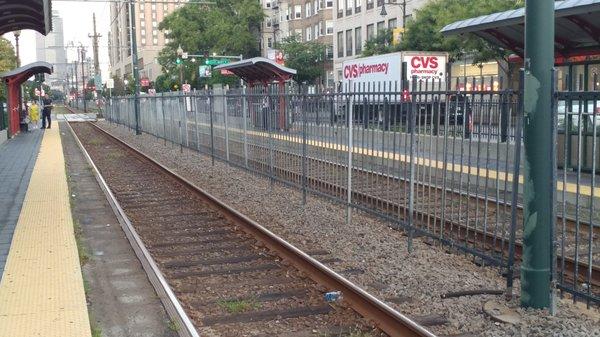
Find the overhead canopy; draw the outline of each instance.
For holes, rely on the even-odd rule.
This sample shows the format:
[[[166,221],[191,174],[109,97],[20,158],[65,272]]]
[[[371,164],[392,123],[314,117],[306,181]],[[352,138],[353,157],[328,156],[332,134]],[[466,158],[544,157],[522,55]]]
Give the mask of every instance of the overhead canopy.
[[[25,29],[32,29],[46,36],[52,29],[51,0],[0,0],[0,35],[8,32]]]
[[[47,62],[39,61],[37,62],[31,63],[23,66],[0,74],[0,78],[6,81],[10,81],[12,83],[16,83],[16,85],[19,85],[35,74],[44,73],[51,74],[53,70],[52,64]]]
[[[291,77],[298,72],[294,69],[288,68],[280,65],[273,61],[262,57],[257,57],[217,66],[214,70],[228,70],[241,78],[249,84],[252,85],[258,82],[265,83],[276,81],[285,81],[291,79]]]
[[[600,0],[567,0],[563,1],[555,1],[555,50],[558,56],[568,57],[591,51],[600,51]],[[524,42],[525,38],[524,31],[525,12],[524,8],[506,11],[455,22],[444,27],[441,31],[443,35],[473,34],[482,38],[493,44],[512,51],[521,56],[524,54]]]

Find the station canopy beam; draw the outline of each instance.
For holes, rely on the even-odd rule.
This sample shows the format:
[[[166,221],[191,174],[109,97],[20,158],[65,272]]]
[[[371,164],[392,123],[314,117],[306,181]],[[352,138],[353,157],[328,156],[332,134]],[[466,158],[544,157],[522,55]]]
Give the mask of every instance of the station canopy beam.
[[[46,36],[52,29],[51,0],[0,0],[0,35],[13,31],[28,29],[34,30]]]
[[[567,58],[580,55],[600,53],[600,0],[567,0],[554,2],[555,29],[554,48],[556,57]],[[469,34],[473,34],[489,42],[493,45],[509,50],[523,58],[525,47],[525,8],[512,10],[486,15],[455,22],[444,27],[441,31],[444,36]]]

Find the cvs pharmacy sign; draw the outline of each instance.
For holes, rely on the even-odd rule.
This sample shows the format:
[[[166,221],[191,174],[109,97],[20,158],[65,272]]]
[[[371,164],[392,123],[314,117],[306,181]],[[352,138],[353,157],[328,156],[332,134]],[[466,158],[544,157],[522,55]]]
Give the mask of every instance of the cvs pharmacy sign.
[[[415,76],[419,79],[426,80],[445,80],[446,68],[446,63],[447,61],[446,56],[438,55],[404,55],[404,61],[407,65],[407,78],[409,79]]]
[[[362,77],[364,75],[376,74],[380,74],[387,75],[390,67],[388,62],[377,63],[369,64],[365,63],[349,64],[344,66],[344,79],[354,79]]]

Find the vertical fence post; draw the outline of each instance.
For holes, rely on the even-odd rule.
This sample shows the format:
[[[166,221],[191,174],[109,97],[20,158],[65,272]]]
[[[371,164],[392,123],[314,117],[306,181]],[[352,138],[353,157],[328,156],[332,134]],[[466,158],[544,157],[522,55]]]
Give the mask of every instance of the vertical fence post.
[[[164,105],[164,93],[161,93],[161,101],[160,99],[161,104],[161,108],[163,125],[163,135],[164,143],[165,147],[167,145],[166,126],[166,119]]]
[[[302,98],[302,107],[301,111],[302,117],[302,194],[302,201],[303,205],[306,205],[307,195],[307,112],[307,96],[305,91]]]
[[[212,93],[209,93],[209,104],[210,126],[210,133],[211,141],[210,139],[211,147],[211,158],[212,164],[214,167],[215,162],[215,158],[214,139],[214,117],[213,119],[214,111],[214,97]]]
[[[408,228],[408,252],[412,253],[412,243],[414,232],[414,225],[413,221],[414,215],[414,201],[415,179],[415,153],[416,141],[415,137],[416,121],[416,114],[417,104],[416,100],[417,78],[415,75],[412,79],[412,86],[411,93],[412,97],[409,112],[409,127],[410,137],[409,158],[410,162],[409,167],[409,195]]]
[[[554,171],[556,167],[552,158],[548,163],[548,157],[553,157],[553,139],[552,84],[551,80],[554,61],[554,2],[527,0],[525,7],[525,51],[524,146],[525,153],[523,211],[524,220],[523,235],[523,259],[521,267],[521,303],[522,307],[549,308],[552,302],[551,285],[552,253],[553,245],[552,232],[556,219],[552,217],[554,205],[552,204],[556,190]]]
[[[248,168],[248,147],[247,128],[248,106],[247,88],[245,87],[246,86],[242,87],[242,104],[243,126],[243,143],[244,159],[245,167]]]
[[[193,98],[194,120],[195,127],[196,141],[196,147],[199,154],[201,151],[200,139],[198,121],[198,96],[195,90],[194,94],[195,94]]]
[[[266,110],[265,108],[263,112],[267,114],[266,119],[266,127],[268,131],[269,151],[269,166],[270,186],[271,190],[273,188],[274,178],[273,155],[273,139],[271,127],[273,116],[273,104],[272,98],[270,95],[269,89],[270,88],[266,87],[267,93],[266,91],[268,106]],[[265,120],[264,116],[262,120]]]
[[[182,122],[182,115],[185,109],[185,93],[181,94],[180,94],[178,102],[179,117],[178,119],[179,137],[180,153],[183,153],[183,143]]]
[[[507,142],[508,138],[509,122],[509,115],[510,111],[508,108],[509,101],[508,100],[507,89],[502,91],[500,98],[501,110],[500,112],[501,114],[500,124],[501,123],[500,129],[501,137],[500,141],[503,143]]]
[[[224,117],[225,139],[225,143],[226,159],[228,163],[230,159],[229,145],[229,141],[228,122],[228,115],[227,94],[227,89],[223,87],[222,95],[223,93],[223,101]]]
[[[348,157],[347,180],[347,212],[346,217],[347,225],[350,225],[352,220],[352,179],[353,157],[353,109],[354,99],[353,95],[352,80],[347,85],[347,93],[349,94],[347,112],[346,116],[347,120],[348,136]]]

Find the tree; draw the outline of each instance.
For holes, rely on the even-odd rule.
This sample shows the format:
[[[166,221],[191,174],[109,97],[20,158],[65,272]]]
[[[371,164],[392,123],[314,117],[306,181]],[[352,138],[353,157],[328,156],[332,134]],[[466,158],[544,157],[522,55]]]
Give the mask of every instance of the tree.
[[[377,54],[381,51],[386,52],[404,50],[431,51],[445,51],[449,53],[451,62],[468,53],[473,56],[473,63],[476,64],[493,59],[499,60],[507,55],[508,51],[499,48],[475,36],[455,36],[445,37],[439,32],[443,27],[451,23],[461,20],[497,12],[518,8],[524,5],[523,0],[432,0],[416,12],[416,18],[407,23],[406,31],[400,44],[396,46],[390,46],[391,38],[375,41],[370,45],[368,41],[363,55],[370,55]]]
[[[11,43],[7,39],[0,37],[0,73],[2,73],[16,68],[17,64],[17,60],[16,55]],[[4,85],[0,83],[0,100],[6,100],[6,89]]]
[[[159,54],[159,63],[163,69],[163,73],[168,72],[176,77],[176,81],[179,82],[179,66],[182,70],[184,80],[198,88],[204,84],[212,84],[218,81],[232,84],[237,82],[237,78],[223,77],[213,72],[213,78],[207,79],[199,79],[198,67],[205,59],[198,59],[193,63],[191,59],[183,60],[181,65],[176,64],[177,53],[176,51],[179,46],[185,51],[191,54],[243,55],[245,57],[253,57],[260,54],[258,41],[261,24],[264,18],[264,13],[258,1],[252,0],[217,0],[214,5],[206,6],[201,6],[197,4],[187,4],[170,14],[160,23],[159,28],[164,31],[169,42]],[[166,83],[164,77],[160,83]]]
[[[292,36],[285,38],[278,47],[283,51],[285,59],[286,66],[297,70],[297,73],[294,77],[296,81],[300,83],[305,82],[313,84],[315,83],[316,79],[324,77],[324,67],[326,47],[325,45],[317,41],[299,42],[295,35]]]

